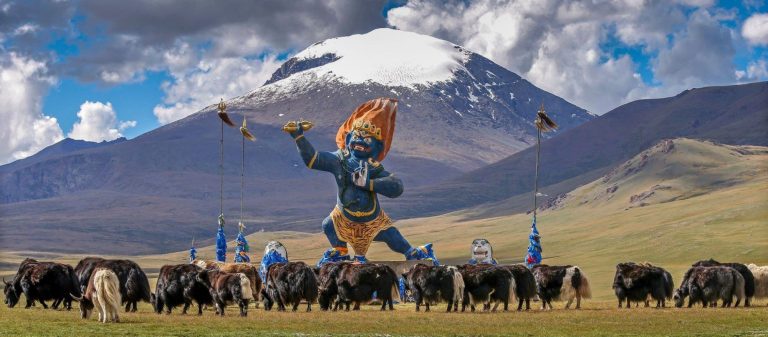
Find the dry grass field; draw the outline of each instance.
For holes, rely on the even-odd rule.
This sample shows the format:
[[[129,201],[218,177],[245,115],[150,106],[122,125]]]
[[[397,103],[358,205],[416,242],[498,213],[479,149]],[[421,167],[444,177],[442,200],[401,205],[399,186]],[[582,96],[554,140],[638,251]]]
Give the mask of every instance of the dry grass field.
[[[251,308],[247,318],[238,317],[234,306],[230,307],[226,317],[216,317],[210,309],[201,317],[190,315],[183,316],[178,313],[157,315],[151,312],[147,304],[140,305],[139,313],[123,314],[119,324],[101,324],[94,317],[87,321],[81,320],[76,309],[71,312],[47,310],[39,308],[26,309],[0,307],[0,335],[5,336],[274,336],[533,336],[636,336],[653,335],[676,336],[768,336],[768,308],[765,301],[761,301],[758,307],[731,309],[679,309],[669,308],[657,310],[652,308],[614,309],[615,302],[588,302],[582,310],[563,310],[560,302],[553,311],[478,313],[445,313],[441,304],[433,313],[415,312],[413,305],[397,305],[395,312],[380,312],[369,305],[360,312],[266,312]]]

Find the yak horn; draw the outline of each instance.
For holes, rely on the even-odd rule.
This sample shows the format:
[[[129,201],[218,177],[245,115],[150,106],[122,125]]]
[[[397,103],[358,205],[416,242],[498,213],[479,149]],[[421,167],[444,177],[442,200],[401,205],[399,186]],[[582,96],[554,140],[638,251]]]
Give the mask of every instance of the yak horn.
[[[72,297],[72,299],[79,302],[82,301],[83,297],[83,296],[78,297],[74,295],[71,293],[68,294]]]
[[[247,128],[246,121],[245,117],[243,120],[242,127],[240,127],[240,130],[244,138],[245,137],[247,139],[251,141],[255,141],[256,138],[255,137]]]
[[[219,104],[218,105],[218,111],[219,109],[218,115],[221,120],[226,124],[232,127],[235,127],[235,125],[229,117],[227,113],[226,112],[226,107],[227,107],[222,98]]]

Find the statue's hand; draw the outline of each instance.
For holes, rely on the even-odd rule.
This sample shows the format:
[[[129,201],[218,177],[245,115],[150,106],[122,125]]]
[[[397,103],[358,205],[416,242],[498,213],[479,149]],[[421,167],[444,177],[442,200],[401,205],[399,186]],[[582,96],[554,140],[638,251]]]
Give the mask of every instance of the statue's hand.
[[[285,124],[282,128],[282,130],[290,134],[294,138],[295,138],[303,134],[303,132],[308,130],[313,127],[313,123],[305,120],[298,121],[290,121]]]
[[[370,181],[369,174],[369,167],[367,162],[362,162],[361,167],[352,173],[352,180],[355,186],[368,190]]]

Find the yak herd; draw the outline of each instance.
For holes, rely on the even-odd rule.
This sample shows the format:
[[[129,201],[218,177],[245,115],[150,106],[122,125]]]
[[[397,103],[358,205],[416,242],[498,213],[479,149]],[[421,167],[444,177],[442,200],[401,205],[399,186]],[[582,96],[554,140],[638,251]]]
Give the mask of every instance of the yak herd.
[[[204,306],[213,307],[217,315],[224,315],[226,306],[236,304],[242,316],[247,316],[249,303],[262,301],[265,310],[296,311],[302,303],[306,303],[306,310],[311,311],[313,303],[318,303],[322,311],[359,310],[361,305],[370,302],[375,298],[381,301],[381,310],[392,310],[395,299],[412,299],[418,312],[423,306],[426,312],[437,303],[447,303],[446,311],[471,310],[496,311],[500,305],[505,311],[517,301],[517,310],[530,310],[530,300],[540,301],[542,309],[552,309],[552,300],[566,301],[567,310],[575,300],[575,308],[580,309],[582,299],[591,297],[589,281],[579,266],[560,266],[538,265],[530,269],[523,265],[487,265],[435,266],[419,263],[401,275],[385,264],[328,263],[318,268],[299,262],[276,263],[268,267],[263,285],[257,267],[251,264],[229,263],[196,260],[189,264],[165,265],[159,271],[155,292],[151,293],[148,279],[144,271],[133,261],[86,257],[73,268],[66,264],[25,259],[11,282],[4,280],[5,304],[11,308],[17,305],[23,292],[27,309],[37,302],[47,309],[46,301],[53,301],[51,307],[71,310],[73,300],[80,302],[81,318],[89,318],[94,309],[98,310],[100,322],[117,322],[119,308],[124,307],[125,312],[136,312],[138,302],[149,302],[156,313],[169,313],[180,305],[184,315],[192,304],[197,304],[198,315],[202,315]],[[612,286],[620,308],[642,303],[647,307],[656,300],[656,307],[665,307],[668,300],[673,300],[675,307],[682,307],[688,297],[688,308],[698,303],[705,307],[715,307],[720,300],[722,307],[749,306],[753,297],[768,297],[768,267],[706,260],[696,262],[684,275],[679,287],[675,290],[672,275],[663,268],[646,263],[618,263]]]

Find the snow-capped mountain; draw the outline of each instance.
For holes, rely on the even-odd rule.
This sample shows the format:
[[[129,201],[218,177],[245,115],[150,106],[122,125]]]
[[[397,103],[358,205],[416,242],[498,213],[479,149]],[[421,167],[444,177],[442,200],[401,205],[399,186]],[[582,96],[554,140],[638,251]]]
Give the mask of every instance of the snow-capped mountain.
[[[420,34],[383,28],[364,34],[331,39],[316,43],[287,60],[262,87],[232,101],[234,108],[242,111],[257,123],[280,124],[289,119],[306,118],[330,129],[338,126],[358,104],[378,96],[396,97],[400,100],[395,152],[405,156],[421,156],[426,154],[461,170],[476,168],[503,158],[532,144],[535,133],[532,122],[540,104],[544,104],[548,112],[561,125],[560,132],[594,118],[586,111],[536,87],[519,76],[481,56],[449,42]]]
[[[302,118],[313,121],[316,126],[306,134],[318,150],[335,150],[334,137],[339,124],[360,104],[375,97],[395,97],[400,100],[394,143],[384,165],[405,181],[405,199],[412,188],[434,184],[506,157],[533,144],[535,132],[532,122],[541,103],[561,126],[559,133],[593,118],[586,111],[540,89],[515,74],[481,56],[449,42],[422,35],[390,29],[378,29],[366,34],[336,38],[316,43],[287,60],[263,86],[227,102],[234,121],[246,118],[258,141],[247,144],[245,220],[248,229],[316,231],[334,203],[336,190],[333,181],[322,173],[306,169],[291,139],[279,129],[287,121]],[[126,252],[137,253],[184,249],[194,235],[199,240],[212,237],[219,208],[219,120],[213,103],[196,114],[123,142],[10,164],[0,169],[0,228],[26,228],[16,232],[12,241],[3,236],[3,248],[29,248],[32,240],[49,238],[46,249],[117,253]],[[240,177],[240,133],[227,127],[225,135],[225,189],[224,212],[230,225],[239,217]],[[121,243],[104,247],[104,241]]]

